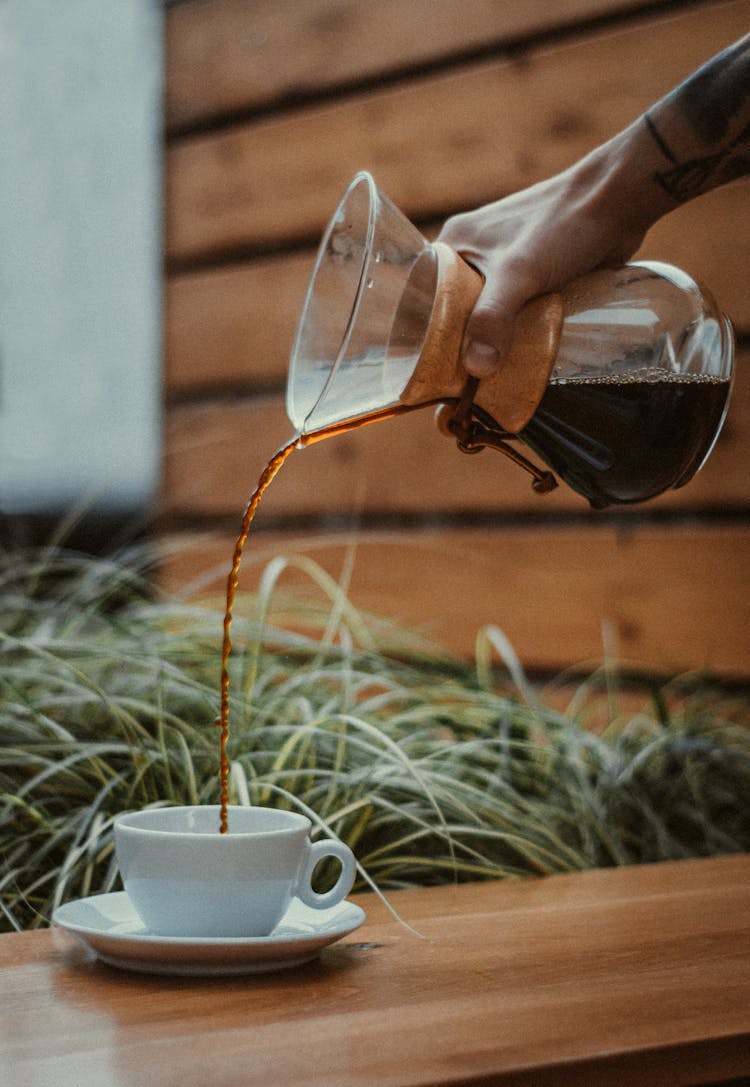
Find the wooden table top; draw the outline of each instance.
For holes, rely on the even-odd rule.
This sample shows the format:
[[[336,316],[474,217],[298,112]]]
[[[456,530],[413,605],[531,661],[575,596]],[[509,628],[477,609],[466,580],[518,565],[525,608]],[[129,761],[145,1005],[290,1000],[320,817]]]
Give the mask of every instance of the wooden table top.
[[[65,932],[50,930],[0,936],[0,1082],[6,1087],[136,1087],[143,1085],[305,1087],[471,1084],[621,1087],[673,1087],[728,1080],[750,1082],[750,855],[549,877],[404,891],[388,896],[392,905],[419,936],[398,921],[372,894],[357,898],[369,915],[364,925],[305,966],[273,974],[211,979],[178,978],[131,973],[104,965]]]

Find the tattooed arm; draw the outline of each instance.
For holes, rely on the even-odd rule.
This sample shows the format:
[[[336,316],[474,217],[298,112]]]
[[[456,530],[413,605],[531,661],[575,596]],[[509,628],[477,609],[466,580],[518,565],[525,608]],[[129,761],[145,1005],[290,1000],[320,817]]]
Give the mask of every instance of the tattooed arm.
[[[651,225],[678,205],[750,172],[750,38],[749,34],[702,67],[626,129],[559,175],[471,212],[457,215],[446,222],[439,239],[452,246],[484,274],[485,286],[467,325],[463,359],[469,371],[479,376],[495,370],[511,343],[515,314],[530,297],[556,289],[596,267],[621,263],[633,256]]]

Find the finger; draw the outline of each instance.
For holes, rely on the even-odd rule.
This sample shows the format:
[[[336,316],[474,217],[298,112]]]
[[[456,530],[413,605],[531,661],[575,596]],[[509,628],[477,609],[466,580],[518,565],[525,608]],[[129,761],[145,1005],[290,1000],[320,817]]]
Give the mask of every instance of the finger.
[[[488,279],[470,316],[464,333],[462,357],[466,369],[473,375],[481,378],[495,372],[501,365],[511,346],[516,314],[525,300],[522,294],[511,288],[498,288],[493,279]]]
[[[462,357],[465,369],[474,377],[481,378],[491,375],[498,370],[501,360],[501,353],[491,344],[466,336],[464,340],[462,351]]]

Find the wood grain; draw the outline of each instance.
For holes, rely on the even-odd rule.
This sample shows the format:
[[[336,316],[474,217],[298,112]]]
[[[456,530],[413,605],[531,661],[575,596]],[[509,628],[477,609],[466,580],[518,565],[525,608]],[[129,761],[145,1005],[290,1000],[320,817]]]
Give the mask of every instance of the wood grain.
[[[572,666],[598,666],[607,652],[622,663],[657,671],[707,670],[715,674],[739,677],[750,674],[750,531],[747,527],[697,524],[660,527],[552,526],[498,530],[475,528],[309,533],[260,533],[250,538],[240,580],[241,591],[253,591],[266,564],[277,554],[291,557],[282,589],[326,603],[306,572],[294,566],[295,555],[308,555],[338,580],[353,552],[354,565],[347,591],[355,607],[397,621],[463,657],[473,658],[478,631],[487,625],[502,628],[525,667],[557,671]],[[165,584],[185,593],[222,589],[228,573],[236,532],[181,534],[165,557],[162,573]]]
[[[294,334],[314,260],[314,252],[310,250],[296,254],[168,277],[165,284],[164,342],[164,385],[166,394],[226,386],[285,381]]]
[[[285,0],[283,6],[272,0],[214,0],[210,3],[193,2],[170,6],[166,12],[166,48],[169,59],[165,92],[167,121],[170,126],[189,125],[240,111],[265,107],[289,98],[311,97],[337,87],[448,60],[495,43],[497,50],[519,38],[555,31],[593,19],[639,10],[644,0],[527,0],[522,4],[499,4],[492,0],[476,0],[460,6],[453,0],[370,0]]]
[[[304,968],[274,975],[201,981],[124,974],[97,964],[60,932],[30,932],[0,937],[4,992],[0,1048],[0,1075],[8,1087],[128,1087],[148,1083],[201,1087],[207,1082],[282,1087],[419,1087],[492,1083],[500,1087],[665,1087],[686,1087],[750,1074],[750,857],[738,856],[523,880],[401,891],[388,896],[394,909],[413,929],[400,925],[371,894],[359,898],[369,917],[363,927]]]
[[[241,512],[264,463],[291,436],[282,401],[288,357],[319,235],[353,172],[368,167],[384,189],[431,238],[445,215],[513,190],[560,169],[620,128],[750,25],[750,1],[647,4],[632,0],[529,0],[528,4],[454,3],[449,0],[287,0],[214,0],[171,5],[167,12],[167,110],[171,134],[166,150],[165,449],[162,522],[166,535],[178,524],[221,525],[219,533],[170,535],[178,547],[163,576],[182,588],[215,562],[224,578]],[[709,464],[688,487],[643,506],[597,517],[565,486],[544,499],[531,492],[526,476],[494,453],[464,458],[436,431],[429,411],[296,452],[263,501],[242,581],[251,587],[262,560],[280,549],[309,552],[336,573],[353,536],[341,527],[362,520],[352,591],[357,604],[423,629],[462,655],[471,656],[478,627],[489,621],[506,628],[525,664],[553,669],[601,657],[603,628],[619,652],[653,667],[712,667],[729,675],[750,675],[748,488],[745,469],[750,451],[750,357],[742,351],[729,421]],[[750,237],[746,228],[749,181],[727,186],[679,209],[652,228],[639,255],[675,262],[712,289],[740,334],[750,335]]]
[[[426,218],[507,193],[557,171],[637,117],[640,112],[720,49],[745,32],[750,14],[750,0],[687,9],[670,17],[635,21],[625,29],[586,35],[580,40],[537,49],[513,61],[491,60],[387,88],[172,142],[166,153],[166,255],[182,261],[238,248],[276,245],[303,237],[318,236],[349,179],[358,169],[367,168],[408,216]]]

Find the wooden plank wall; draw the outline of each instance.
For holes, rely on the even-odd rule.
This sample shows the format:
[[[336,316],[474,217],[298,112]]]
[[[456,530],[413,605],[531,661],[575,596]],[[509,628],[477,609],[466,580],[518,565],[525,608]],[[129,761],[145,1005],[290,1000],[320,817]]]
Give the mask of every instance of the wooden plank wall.
[[[612,134],[750,25],[750,0],[643,3],[629,0],[238,0],[189,0],[167,8],[166,250],[164,536],[179,545],[164,568],[170,584],[185,589],[223,582],[246,499],[270,454],[292,436],[283,407],[289,349],[319,235],[351,176],[363,167],[429,237],[447,215],[522,187],[560,169]],[[295,453],[271,486],[257,518],[240,584],[252,590],[265,562],[276,553],[308,553],[338,577],[353,552],[350,595],[359,606],[405,621],[462,654],[472,654],[477,630],[486,623],[502,627],[527,669],[552,670],[601,659],[605,644],[623,660],[670,672],[706,668],[733,678],[750,676],[748,589],[750,585],[750,332],[748,184],[741,181],[682,208],[653,228],[640,255],[676,262],[712,288],[737,329],[741,347],[731,414],[712,460],[690,486],[636,509],[596,514],[564,487],[546,498],[531,493],[526,476],[492,452],[465,458],[435,430],[430,411],[391,421]]]

